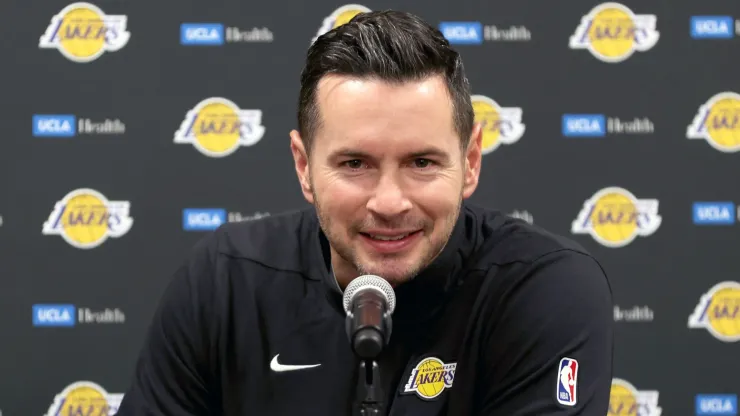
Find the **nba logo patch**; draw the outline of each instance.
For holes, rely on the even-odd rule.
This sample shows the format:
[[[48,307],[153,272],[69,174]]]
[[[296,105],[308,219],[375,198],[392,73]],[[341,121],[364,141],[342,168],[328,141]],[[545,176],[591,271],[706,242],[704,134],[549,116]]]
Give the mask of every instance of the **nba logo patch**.
[[[577,360],[570,358],[562,358],[560,361],[559,366],[556,394],[557,401],[561,404],[568,406],[573,406],[576,404],[577,382],[578,370],[579,366]]]

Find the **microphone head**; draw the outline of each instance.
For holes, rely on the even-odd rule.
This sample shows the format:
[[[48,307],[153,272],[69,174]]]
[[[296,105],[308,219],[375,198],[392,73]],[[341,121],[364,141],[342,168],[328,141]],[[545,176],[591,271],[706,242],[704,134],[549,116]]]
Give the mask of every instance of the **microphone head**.
[[[392,286],[384,279],[375,275],[364,275],[356,278],[349,283],[344,292],[343,299],[344,308],[346,313],[350,314],[353,301],[356,294],[367,289],[374,290],[382,295],[386,300],[388,307],[388,313],[392,314],[396,305],[396,300],[395,293]]]

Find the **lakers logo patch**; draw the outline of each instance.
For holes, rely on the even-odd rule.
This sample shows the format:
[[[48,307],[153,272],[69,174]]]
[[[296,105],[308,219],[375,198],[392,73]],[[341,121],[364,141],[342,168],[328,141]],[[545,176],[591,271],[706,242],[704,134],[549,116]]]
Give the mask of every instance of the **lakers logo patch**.
[[[732,153],[740,151],[740,94],[727,91],[715,95],[700,107],[695,116],[692,123],[687,127],[687,139],[705,139],[714,149],[727,153]]]
[[[502,107],[495,101],[487,96],[479,95],[471,95],[471,101],[475,116],[475,122],[480,123],[482,130],[482,153],[487,154],[492,152],[502,145],[507,145],[515,143],[523,136],[526,128],[522,121],[523,110],[518,107]]]
[[[118,238],[126,234],[132,226],[134,220],[130,215],[130,201],[110,201],[101,193],[93,189],[81,188],[70,192],[57,202],[42,228],[42,235],[61,236],[68,244],[80,249],[91,249],[99,246],[110,237]]]
[[[225,98],[219,97],[212,97],[202,101],[187,113],[174,137],[174,143],[181,144],[191,144],[201,153],[208,157],[219,158],[230,155],[241,147],[253,146],[261,140],[265,133],[265,128],[262,124],[262,111],[255,109],[242,109],[233,102]]]
[[[570,38],[569,47],[576,50],[588,50],[595,58],[608,63],[617,63],[627,60],[636,52],[645,52],[653,48],[659,40],[660,35],[656,28],[657,19],[655,15],[649,14],[636,14],[629,8],[619,3],[607,2],[594,7],[587,15],[583,16],[580,23]]]
[[[359,14],[369,12],[372,10],[360,4],[347,4],[336,9],[328,16],[324,18],[320,27],[316,34],[312,39],[312,43],[316,41],[316,39],[329,31],[347,23]]]
[[[82,2],[77,2],[69,5],[53,16],[44,34],[40,37],[38,46],[42,49],[56,49],[65,57],[73,62],[84,63],[94,61],[107,52],[116,52],[123,48],[128,42],[131,36],[127,29],[127,15],[108,15],[98,7],[90,3]]]
[[[420,361],[412,370],[408,380],[403,389],[404,394],[416,393],[417,396],[423,399],[431,400],[439,396],[444,390],[452,387],[455,375],[456,363],[445,363],[441,360],[435,357],[427,357]]]
[[[652,235],[660,226],[662,218],[658,213],[658,199],[639,199],[625,189],[617,187],[608,187],[599,191],[586,201],[572,225],[572,234],[589,234],[599,243],[607,247],[614,248],[623,247],[631,243],[638,237],[646,237]]]
[[[724,342],[740,342],[740,283],[733,281],[725,281],[715,285],[702,295],[688,321],[688,328],[706,330],[717,339]]]
[[[629,382],[618,378],[614,378],[611,385],[609,405],[607,415],[608,416],[635,415],[640,416],[660,416],[663,410],[659,405],[659,392],[654,390],[639,390]]]
[[[89,381],[79,381],[69,385],[60,393],[55,396],[54,400],[45,416],[70,415],[80,415],[84,414],[89,415],[113,415],[118,411],[123,397],[123,393],[109,393],[104,388],[97,384]]]

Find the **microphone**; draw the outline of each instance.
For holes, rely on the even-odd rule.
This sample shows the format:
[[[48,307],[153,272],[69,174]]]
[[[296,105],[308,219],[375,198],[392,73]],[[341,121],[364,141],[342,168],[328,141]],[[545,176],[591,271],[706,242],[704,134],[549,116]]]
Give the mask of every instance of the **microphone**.
[[[381,277],[373,275],[363,275],[350,282],[346,288],[343,298],[344,308],[347,314],[346,329],[353,350],[358,357],[364,360],[371,360],[377,358],[389,341],[392,327],[391,317],[396,305],[395,293],[391,285]]]

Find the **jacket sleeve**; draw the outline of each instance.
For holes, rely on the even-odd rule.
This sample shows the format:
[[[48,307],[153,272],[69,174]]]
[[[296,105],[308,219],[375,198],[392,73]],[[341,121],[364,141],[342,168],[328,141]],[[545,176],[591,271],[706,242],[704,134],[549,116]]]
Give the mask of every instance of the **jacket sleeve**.
[[[575,251],[563,250],[542,257],[529,266],[523,277],[510,284],[503,304],[497,307],[488,332],[488,338],[482,347],[486,368],[478,392],[482,404],[481,415],[536,416],[606,415],[608,408],[612,375],[613,335],[613,309],[611,289],[604,271],[592,257]]]
[[[166,289],[155,312],[144,343],[135,366],[133,378],[117,412],[117,416],[195,416],[217,414],[212,405],[212,394],[210,390],[208,325],[210,316],[209,308],[212,289],[214,244],[212,236],[201,241],[195,248],[190,259],[176,271],[174,277]]]

